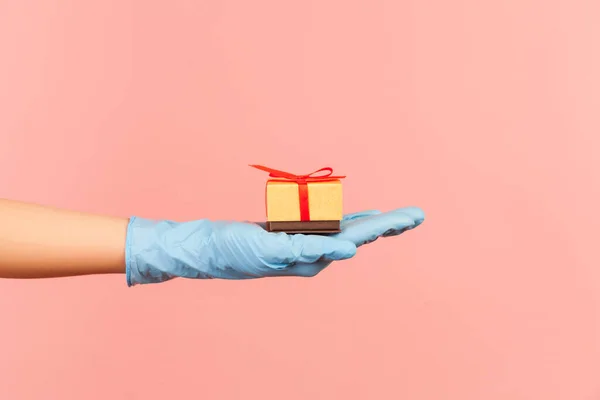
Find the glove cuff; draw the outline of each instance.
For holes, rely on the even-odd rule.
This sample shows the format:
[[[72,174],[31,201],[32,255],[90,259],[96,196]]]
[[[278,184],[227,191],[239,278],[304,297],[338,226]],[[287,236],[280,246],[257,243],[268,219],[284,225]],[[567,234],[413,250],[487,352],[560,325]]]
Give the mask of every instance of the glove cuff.
[[[131,256],[132,229],[132,225],[136,218],[136,217],[132,216],[134,217],[130,217],[127,228],[126,238],[125,251],[126,276],[127,287],[130,287],[134,285],[131,278],[132,263]]]
[[[156,246],[164,232],[172,228],[173,223],[166,221],[154,221],[133,216],[130,218],[127,229],[125,254],[126,264],[126,280],[129,287],[140,284],[159,283],[174,278],[165,271],[170,270],[169,261],[169,257],[164,257],[161,246]]]

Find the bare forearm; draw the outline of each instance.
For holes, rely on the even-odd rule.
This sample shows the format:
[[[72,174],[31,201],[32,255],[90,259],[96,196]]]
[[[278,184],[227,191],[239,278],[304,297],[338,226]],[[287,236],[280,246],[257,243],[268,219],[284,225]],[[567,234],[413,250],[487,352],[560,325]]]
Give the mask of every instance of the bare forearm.
[[[0,277],[9,278],[42,278],[94,274],[125,273],[125,244],[128,219],[101,216],[64,210],[0,199]]]

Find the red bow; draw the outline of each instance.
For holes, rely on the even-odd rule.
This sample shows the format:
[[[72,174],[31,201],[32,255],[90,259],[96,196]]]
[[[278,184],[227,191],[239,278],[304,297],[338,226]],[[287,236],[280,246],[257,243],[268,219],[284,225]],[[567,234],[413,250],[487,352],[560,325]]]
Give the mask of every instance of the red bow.
[[[250,165],[250,166],[264,171],[269,172],[269,176],[275,178],[280,178],[274,180],[281,181],[289,181],[289,180],[297,182],[327,181],[342,179],[346,176],[332,176],[333,170],[329,167],[325,167],[313,172],[309,174],[302,175],[298,175],[287,172],[274,169],[259,165]],[[322,172],[325,172],[325,175],[315,175]]]
[[[287,182],[292,181],[298,184],[301,221],[310,221],[310,217],[308,197],[308,191],[307,182],[319,182],[332,181],[345,178],[345,176],[333,176],[333,170],[329,167],[322,168],[309,174],[302,175],[298,175],[258,165],[250,165],[250,166],[269,173],[269,176],[277,179],[272,179],[271,181]],[[325,175],[315,175],[325,171]]]

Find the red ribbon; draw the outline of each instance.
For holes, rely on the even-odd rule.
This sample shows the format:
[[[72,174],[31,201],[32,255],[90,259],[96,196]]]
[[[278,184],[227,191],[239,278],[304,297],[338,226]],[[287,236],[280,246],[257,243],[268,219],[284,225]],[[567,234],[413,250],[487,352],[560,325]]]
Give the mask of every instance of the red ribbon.
[[[308,195],[308,182],[319,182],[332,181],[345,178],[345,176],[333,176],[333,170],[329,167],[322,168],[309,174],[302,175],[298,175],[287,172],[274,169],[259,165],[250,165],[250,166],[269,173],[269,176],[276,179],[271,179],[271,181],[286,182],[292,181],[297,183],[298,185],[300,208],[300,213],[301,221],[310,221],[310,217]],[[320,173],[326,173],[319,175],[316,175]]]

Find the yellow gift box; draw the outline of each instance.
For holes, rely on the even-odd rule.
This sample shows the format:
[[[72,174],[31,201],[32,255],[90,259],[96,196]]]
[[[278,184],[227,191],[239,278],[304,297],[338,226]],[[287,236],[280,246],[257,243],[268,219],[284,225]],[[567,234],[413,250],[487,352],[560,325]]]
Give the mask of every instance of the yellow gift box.
[[[345,176],[333,176],[332,168],[323,168],[310,174],[302,175],[297,175],[258,165],[250,165],[253,167],[268,172],[270,178],[266,185],[266,207],[267,221],[273,222],[282,221],[290,222],[297,221],[338,221],[342,219],[343,213],[343,201],[341,180]]]

